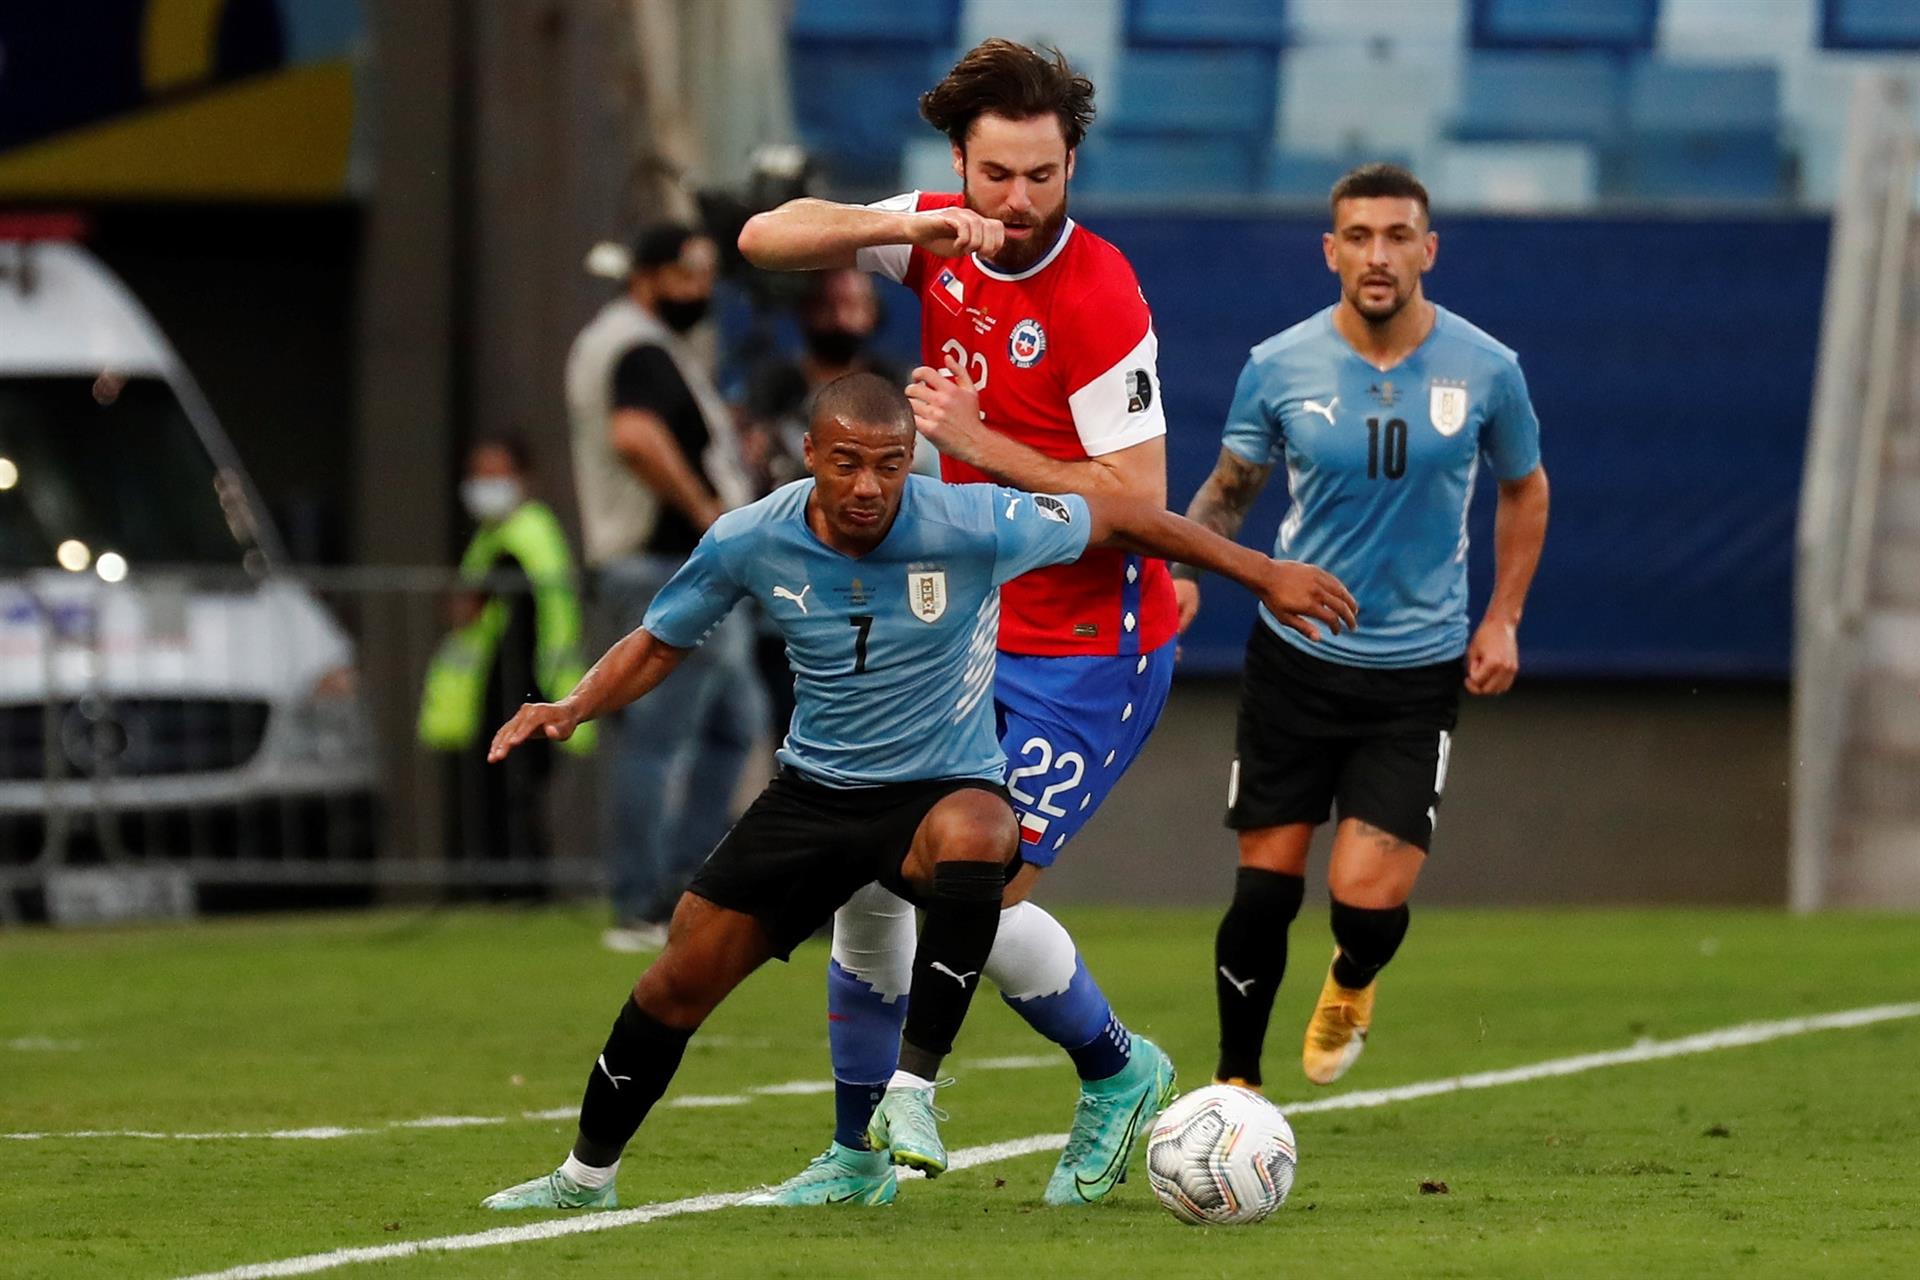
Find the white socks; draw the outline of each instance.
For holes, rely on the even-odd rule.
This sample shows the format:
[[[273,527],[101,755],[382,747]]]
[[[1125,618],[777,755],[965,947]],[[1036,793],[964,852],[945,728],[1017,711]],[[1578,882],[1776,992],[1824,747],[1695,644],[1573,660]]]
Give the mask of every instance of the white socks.
[[[593,1190],[601,1189],[613,1181],[617,1173],[620,1161],[616,1160],[611,1166],[599,1168],[583,1164],[570,1152],[558,1171],[583,1188]]]
[[[887,1086],[889,1090],[901,1088],[925,1090],[935,1088],[934,1082],[904,1070],[897,1069],[889,1080]]]

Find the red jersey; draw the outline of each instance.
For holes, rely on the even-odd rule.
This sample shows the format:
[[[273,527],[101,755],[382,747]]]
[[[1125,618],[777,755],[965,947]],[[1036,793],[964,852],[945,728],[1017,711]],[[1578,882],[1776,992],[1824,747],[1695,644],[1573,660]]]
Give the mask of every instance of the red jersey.
[[[1054,459],[1080,460],[1120,450],[1166,434],[1150,314],[1132,269],[1118,249],[1069,220],[1056,244],[1036,264],[1014,275],[996,270],[974,255],[948,260],[906,244],[859,251],[858,266],[906,284],[921,300],[922,363],[939,370],[951,356],[966,364],[988,426]],[[1177,609],[1165,562],[1096,547],[1074,563],[1037,570],[1004,585],[998,648],[1011,653],[1052,656],[1136,654],[1154,650],[1175,636]],[[923,211],[960,205],[961,195],[913,192],[876,205],[894,211]],[[942,459],[942,477],[952,484],[993,480],[965,463]]]

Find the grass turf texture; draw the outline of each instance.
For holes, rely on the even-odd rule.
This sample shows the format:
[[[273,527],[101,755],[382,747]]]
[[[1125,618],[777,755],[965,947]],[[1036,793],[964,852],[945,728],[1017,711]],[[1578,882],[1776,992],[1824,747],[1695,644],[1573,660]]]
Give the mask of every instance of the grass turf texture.
[[[333,917],[102,932],[0,934],[0,1130],[261,1130],[459,1115],[516,1117],[496,1127],[391,1130],[334,1140],[0,1139],[0,1276],[159,1276],[535,1221],[478,1209],[483,1194],[551,1168],[566,1151],[572,1123],[518,1119],[520,1112],[572,1105],[637,964],[597,948],[598,913],[553,910]],[[1915,1108],[1920,1019],[1375,1108],[1297,1117],[1301,1170],[1289,1205],[1258,1228],[1198,1230],[1180,1225],[1154,1203],[1141,1166],[1110,1201],[1084,1210],[1047,1210],[1038,1201],[1052,1152],[904,1185],[897,1206],[876,1210],[720,1210],[575,1237],[351,1267],[329,1274],[438,1277],[632,1273],[653,1276],[1356,1275],[1899,1274],[1920,1256],[1920,1115]],[[1920,932],[1912,918],[1661,912],[1478,912],[1420,911],[1403,952],[1385,975],[1369,1051],[1336,1090],[1377,1088],[1770,1019],[1920,998]],[[629,1152],[619,1187],[624,1206],[749,1187],[791,1173],[826,1144],[829,1097],[757,1096],[741,1107],[658,1109]],[[1073,909],[1062,913],[1125,1020],[1169,1049],[1191,1089],[1212,1066],[1211,913]],[[752,979],[695,1039],[669,1098],[827,1076],[819,943]],[[1069,1067],[969,1071],[966,1060],[1048,1051],[998,1000],[982,997],[961,1039],[945,1134],[956,1148],[1065,1130],[1075,1094]],[[1280,1102],[1322,1095],[1298,1076],[1298,1039],[1322,974],[1324,923],[1310,914],[1293,928],[1294,961],[1269,1034],[1269,1092]]]

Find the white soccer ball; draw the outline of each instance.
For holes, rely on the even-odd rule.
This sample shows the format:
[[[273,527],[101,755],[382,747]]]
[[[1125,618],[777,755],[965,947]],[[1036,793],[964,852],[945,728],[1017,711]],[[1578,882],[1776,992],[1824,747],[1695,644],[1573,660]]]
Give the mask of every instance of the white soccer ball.
[[[1147,1149],[1150,1183],[1160,1202],[1180,1220],[1195,1225],[1257,1223],[1286,1201],[1295,1175],[1297,1156],[1294,1134],[1283,1114],[1260,1094],[1236,1086],[1213,1085],[1182,1096],[1162,1113],[1153,1128]]]

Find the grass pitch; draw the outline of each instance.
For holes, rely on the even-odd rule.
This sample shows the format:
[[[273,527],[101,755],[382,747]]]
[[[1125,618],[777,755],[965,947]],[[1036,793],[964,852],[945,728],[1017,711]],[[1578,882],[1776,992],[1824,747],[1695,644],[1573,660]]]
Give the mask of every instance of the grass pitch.
[[[319,1137],[0,1137],[0,1276],[172,1276],[539,1221],[477,1208],[483,1194],[551,1168],[567,1149],[572,1123],[525,1114],[572,1106],[637,964],[597,948],[598,913],[561,910],[363,915],[74,934],[0,934],[0,1133],[362,1131]],[[1181,1226],[1155,1204],[1141,1169],[1108,1203],[1074,1212],[1040,1205],[1050,1151],[907,1184],[888,1210],[720,1209],[586,1234],[342,1267],[341,1276],[911,1276],[1856,1275],[1912,1274],[1920,1247],[1920,1018],[1504,1086],[1294,1119],[1303,1158],[1291,1202],[1261,1227],[1203,1230]],[[1315,1091],[1297,1074],[1297,1046],[1329,946],[1318,914],[1302,917],[1268,1049],[1269,1093],[1281,1103],[1501,1068],[1757,1021],[1920,999],[1920,923],[1911,918],[1680,912],[1427,912],[1385,976],[1368,1053],[1334,1091]],[[823,1092],[752,1093],[756,1087],[827,1079],[821,974],[826,950],[816,943],[752,979],[695,1040],[668,1099],[745,1097],[745,1102],[663,1106],[642,1130],[620,1176],[623,1206],[743,1189],[789,1174],[826,1144],[832,1104]],[[1168,1048],[1191,1088],[1212,1068],[1211,913],[1070,909],[1061,912],[1127,1022]],[[1075,1094],[1070,1069],[986,992],[959,1044],[945,1136],[954,1148],[1064,1131]],[[1033,1067],[968,1065],[1005,1057],[1059,1059]],[[404,1128],[427,1117],[471,1117],[473,1122]]]

